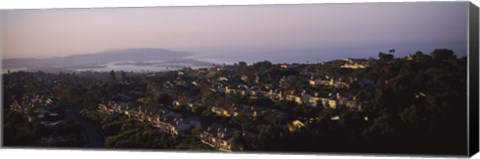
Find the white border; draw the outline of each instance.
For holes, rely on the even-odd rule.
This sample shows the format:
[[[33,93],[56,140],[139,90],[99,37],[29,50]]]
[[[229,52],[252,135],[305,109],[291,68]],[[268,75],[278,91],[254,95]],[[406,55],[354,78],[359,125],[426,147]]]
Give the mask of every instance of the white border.
[[[30,9],[63,8],[81,8],[104,7],[140,7],[163,6],[193,6],[216,5],[246,5],[269,4],[298,4],[321,3],[341,3],[384,2],[410,2],[429,1],[433,1],[431,0],[204,0],[200,1],[190,0],[165,0],[161,1],[147,0],[134,0],[136,1],[128,0],[40,0],[42,1],[34,0],[2,0],[0,3],[0,9]],[[467,0],[432,0],[434,1],[465,1]],[[477,5],[479,0],[473,0]]]

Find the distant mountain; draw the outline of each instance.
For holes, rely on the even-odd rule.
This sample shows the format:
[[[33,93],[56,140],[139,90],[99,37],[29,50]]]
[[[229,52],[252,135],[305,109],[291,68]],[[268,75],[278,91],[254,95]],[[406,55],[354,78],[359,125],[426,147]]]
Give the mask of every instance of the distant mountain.
[[[150,48],[137,48],[135,49],[129,49],[113,50],[89,54],[75,55],[64,57],[44,58],[42,59],[28,58],[6,59],[2,60],[2,65],[3,69],[22,68],[26,68],[29,70],[38,70],[56,68],[65,68],[88,67],[97,67],[111,62],[124,61],[140,62],[145,61],[150,61],[161,60],[166,61],[183,59],[183,58],[194,55],[192,53],[167,50],[162,49]]]
[[[186,52],[171,51],[169,50],[150,48],[145,48],[141,49],[129,49],[115,50],[107,51],[91,54],[80,55],[76,55],[65,57],[72,60],[81,60],[79,61],[93,60],[100,63],[105,63],[117,61],[136,61],[159,60],[171,60],[178,59],[193,55],[192,53]]]

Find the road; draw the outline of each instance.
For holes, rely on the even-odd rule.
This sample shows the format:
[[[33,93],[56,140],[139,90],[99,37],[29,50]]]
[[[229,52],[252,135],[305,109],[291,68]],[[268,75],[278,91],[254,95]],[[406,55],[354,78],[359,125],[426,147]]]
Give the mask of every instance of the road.
[[[86,147],[93,147],[97,148],[104,147],[105,136],[102,129],[99,127],[87,121],[80,117],[79,112],[82,108],[75,107],[65,108],[65,110],[67,118],[71,119],[78,122],[84,126],[85,130],[84,135],[86,139]]]

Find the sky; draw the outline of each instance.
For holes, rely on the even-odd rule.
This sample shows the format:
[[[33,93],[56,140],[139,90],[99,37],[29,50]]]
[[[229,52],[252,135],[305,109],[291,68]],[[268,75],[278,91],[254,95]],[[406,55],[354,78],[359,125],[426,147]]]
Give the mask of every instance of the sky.
[[[77,9],[1,10],[1,50],[3,59],[32,57],[37,58],[56,57],[99,52],[109,50],[131,48],[158,48],[171,50],[192,52],[199,57],[226,57],[242,59],[273,59],[278,61],[340,58],[351,57],[368,57],[375,56],[381,51],[386,52],[390,49],[396,49],[399,54],[421,51],[429,53],[436,48],[448,48],[454,50],[460,56],[466,55],[467,46],[468,2],[420,2],[414,3],[326,4],[234,6],[119,8]]]

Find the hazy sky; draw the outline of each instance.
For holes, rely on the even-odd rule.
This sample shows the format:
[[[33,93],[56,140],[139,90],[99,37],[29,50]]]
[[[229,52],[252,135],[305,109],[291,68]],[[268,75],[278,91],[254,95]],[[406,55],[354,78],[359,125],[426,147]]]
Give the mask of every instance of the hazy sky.
[[[228,56],[241,53],[258,55],[262,57],[289,54],[301,54],[303,50],[309,54],[337,54],[355,56],[375,55],[379,52],[391,48],[406,52],[412,52],[418,50],[429,52],[434,48],[450,48],[459,53],[465,55],[467,39],[467,2],[432,2],[428,3],[400,3],[289,5],[243,6],[128,8],[90,9],[14,10],[1,11],[2,25],[2,58],[69,56],[67,55],[90,53],[114,49],[133,48],[159,48],[180,51],[189,51],[201,56],[219,55]]]

